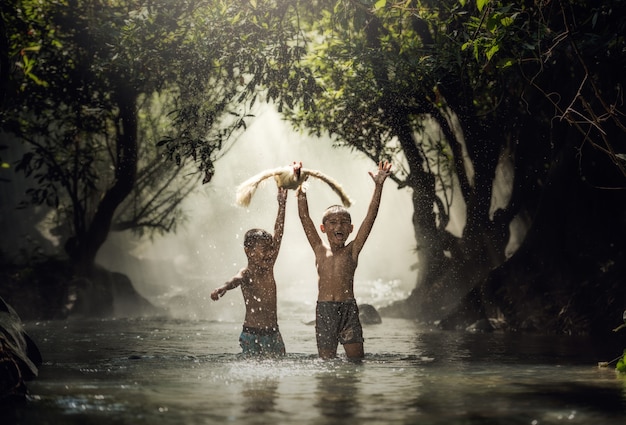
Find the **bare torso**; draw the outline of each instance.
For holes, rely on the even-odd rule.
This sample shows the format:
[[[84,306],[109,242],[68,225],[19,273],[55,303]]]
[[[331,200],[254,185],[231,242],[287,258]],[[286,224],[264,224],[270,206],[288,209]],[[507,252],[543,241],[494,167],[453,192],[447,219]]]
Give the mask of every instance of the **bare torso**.
[[[248,270],[244,270],[244,283],[242,283],[241,288],[244,299],[246,310],[244,326],[256,328],[268,328],[277,327],[277,305],[276,284],[271,269],[271,270],[252,273]]]
[[[352,242],[344,247],[332,249],[326,245],[322,245],[316,255],[316,264],[319,278],[318,285],[318,301],[343,301],[354,298],[353,288],[355,271],[358,263],[353,257],[352,252]]]

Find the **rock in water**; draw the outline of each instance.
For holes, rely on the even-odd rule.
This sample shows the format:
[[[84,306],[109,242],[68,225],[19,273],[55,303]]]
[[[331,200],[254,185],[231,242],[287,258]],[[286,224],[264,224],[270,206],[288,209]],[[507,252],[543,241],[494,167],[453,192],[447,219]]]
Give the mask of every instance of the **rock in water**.
[[[375,324],[381,324],[382,322],[381,316],[375,308],[375,307],[369,304],[360,304],[359,307],[359,316],[361,323],[366,325]]]
[[[25,382],[34,379],[38,374],[38,369],[42,361],[41,355],[36,345],[24,330],[24,326],[15,310],[0,297],[0,403],[25,396],[27,392],[27,388]]]

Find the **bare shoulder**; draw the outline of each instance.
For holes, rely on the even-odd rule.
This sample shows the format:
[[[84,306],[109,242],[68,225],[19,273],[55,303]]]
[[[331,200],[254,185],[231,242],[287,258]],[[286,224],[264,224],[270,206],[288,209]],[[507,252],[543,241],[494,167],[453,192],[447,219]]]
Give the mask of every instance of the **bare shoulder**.
[[[332,249],[324,243],[324,242],[320,239],[317,243],[313,248],[314,252],[317,257],[321,257],[323,258],[327,256],[327,253]]]
[[[242,286],[250,282],[251,278],[251,274],[252,274],[248,267],[243,267],[240,271],[237,276],[239,282]]]

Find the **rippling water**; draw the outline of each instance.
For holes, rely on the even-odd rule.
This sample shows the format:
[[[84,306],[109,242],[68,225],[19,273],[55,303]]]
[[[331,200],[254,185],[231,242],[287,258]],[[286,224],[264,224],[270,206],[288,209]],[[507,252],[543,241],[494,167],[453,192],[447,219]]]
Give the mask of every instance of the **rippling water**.
[[[313,327],[296,320],[279,322],[289,355],[279,360],[251,360],[240,357],[237,340],[241,324],[230,322],[145,319],[140,320],[80,320],[27,323],[27,329],[42,351],[44,362],[38,379],[29,383],[30,400],[4,412],[2,423],[29,424],[318,424],[359,423],[376,424],[582,424],[623,425],[626,421],[626,377],[616,375],[613,368],[597,368],[598,361],[610,361],[621,353],[623,341],[609,344],[578,338],[442,332],[423,328],[409,320],[385,319],[383,324],[364,327],[366,359],[358,365],[341,357],[330,362],[317,359]]]

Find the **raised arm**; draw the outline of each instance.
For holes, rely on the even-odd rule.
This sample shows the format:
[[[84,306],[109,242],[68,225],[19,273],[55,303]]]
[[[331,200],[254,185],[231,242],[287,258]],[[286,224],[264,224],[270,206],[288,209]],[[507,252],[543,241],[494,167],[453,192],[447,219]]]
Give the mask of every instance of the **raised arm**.
[[[323,243],[312,220],[311,219],[309,213],[308,203],[306,194],[301,185],[297,190],[298,208],[299,216],[308,241],[315,252]]]
[[[369,172],[375,184],[374,192],[365,217],[352,243],[352,257],[356,260],[366,241],[370,233],[377,215],[381,200],[383,185],[386,179],[391,173],[391,163],[385,161],[379,163],[378,170],[376,174]]]
[[[281,244],[284,231],[285,217],[285,213],[287,194],[288,190],[282,187],[279,187],[277,196],[278,206],[278,210],[275,224],[274,229],[273,241],[274,247],[274,254],[275,258],[276,258],[280,249]]]

